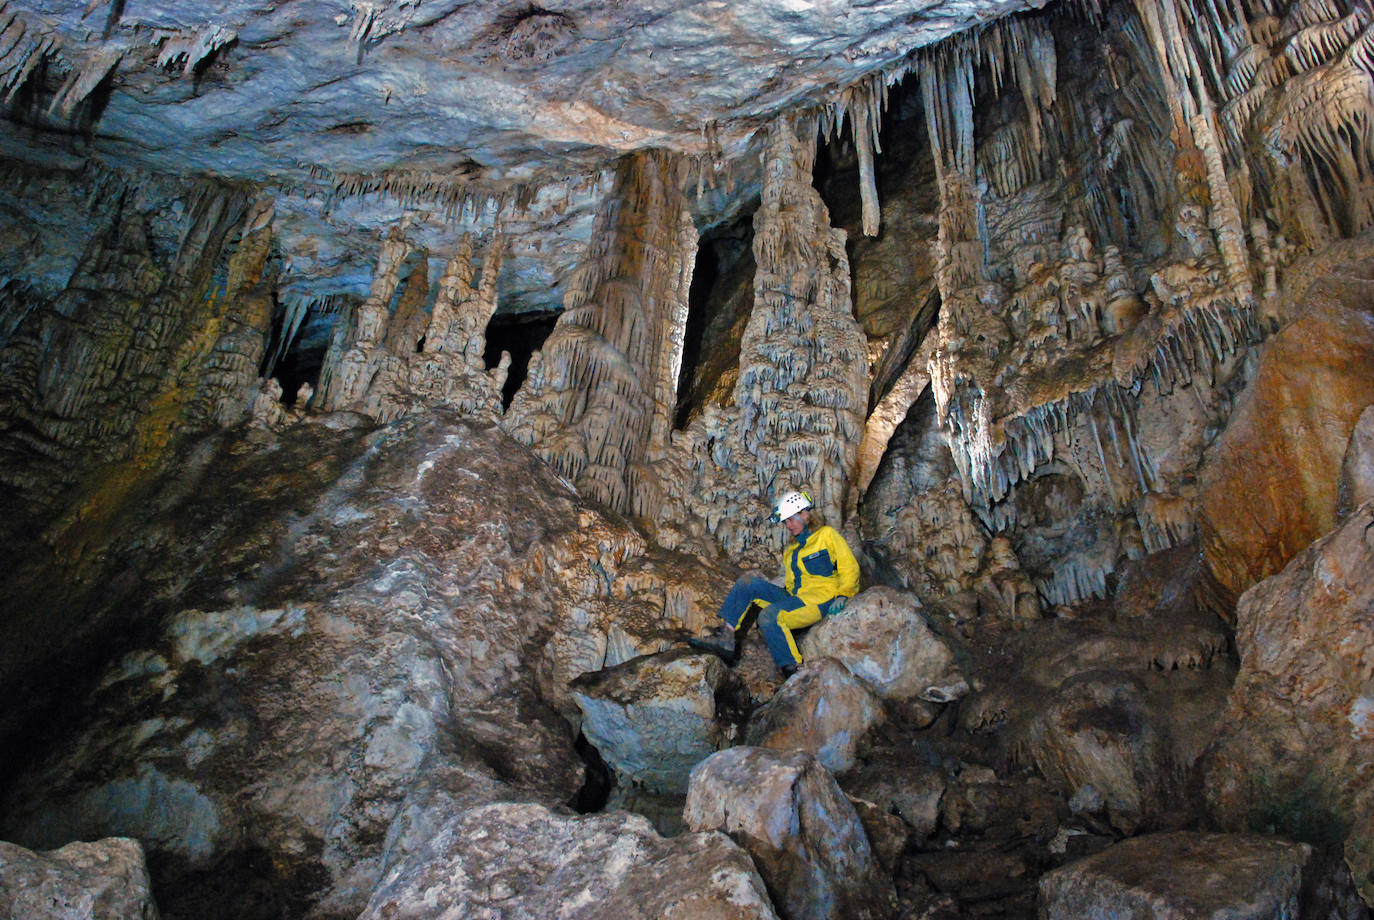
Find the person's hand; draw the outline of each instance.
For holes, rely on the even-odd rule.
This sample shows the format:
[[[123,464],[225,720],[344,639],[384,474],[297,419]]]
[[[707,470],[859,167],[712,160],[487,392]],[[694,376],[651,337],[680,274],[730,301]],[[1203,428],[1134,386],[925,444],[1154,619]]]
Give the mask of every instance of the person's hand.
[[[832,599],[828,608],[828,615],[834,615],[844,610],[849,598],[847,596],[839,595]]]

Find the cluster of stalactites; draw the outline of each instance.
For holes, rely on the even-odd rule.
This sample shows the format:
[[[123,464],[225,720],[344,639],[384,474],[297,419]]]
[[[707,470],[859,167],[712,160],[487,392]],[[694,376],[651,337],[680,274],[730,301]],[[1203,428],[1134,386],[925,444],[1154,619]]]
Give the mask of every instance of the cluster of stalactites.
[[[569,207],[575,197],[599,194],[604,180],[603,173],[595,172],[539,181],[494,184],[482,181],[475,173],[466,177],[455,178],[451,171],[444,174],[421,170],[390,170],[378,173],[339,173],[317,164],[302,164],[312,180],[328,184],[328,207],[339,201],[370,196],[385,197],[407,210],[436,209],[443,220],[452,222],[475,221],[493,221],[499,218],[518,218],[530,211],[539,199],[546,198],[556,211]]]
[[[873,75],[846,88],[822,110],[819,121],[822,133],[827,142],[840,134],[846,115],[849,119],[859,167],[862,231],[866,236],[878,236],[881,223],[881,210],[876,185],[874,155],[881,152],[880,137],[883,113],[887,106],[889,86],[901,79],[908,72],[904,66]]]
[[[67,76],[50,103],[47,115],[67,119],[117,67],[124,58],[138,50],[125,35],[75,47],[66,43],[53,31],[0,3],[0,97],[8,105],[33,74],[49,65]],[[190,75],[201,62],[238,38],[235,30],[220,24],[209,23],[195,28],[181,29],[153,28],[142,31],[142,38],[158,49],[157,65],[167,71],[179,68],[183,75]]]
[[[624,158],[618,170],[614,189],[603,206],[583,261],[570,283],[563,313],[543,348],[531,358],[528,375],[507,416],[505,427],[589,496],[623,512],[650,516],[660,507],[660,487],[652,466],[666,450],[675,403],[697,236],[681,187],[684,171],[679,157],[652,152]]]
[[[426,312],[429,290],[427,252],[411,240],[404,222],[392,228],[382,247],[368,297],[347,317],[338,321],[322,368],[314,405],[327,411],[354,410],[384,422],[436,405],[450,405],[473,415],[499,417],[502,411],[501,392],[511,359],[504,353],[498,366],[488,372],[484,362],[486,326],[497,307],[496,285],[504,244],[498,235],[488,248],[480,285],[473,286],[473,245],[470,237],[464,236],[441,278],[432,310]]]
[[[1247,18],[1237,10],[1230,21],[1216,24],[1218,39],[1225,42],[1229,65],[1221,82],[1224,101],[1219,111],[1230,162],[1238,163],[1253,152],[1265,160],[1256,166],[1267,176],[1288,175],[1291,201],[1282,202],[1311,244],[1328,238],[1324,224],[1333,224],[1345,235],[1357,234],[1374,224],[1374,80],[1374,11],[1358,1],[1347,5],[1333,0],[1297,0],[1284,11],[1263,4]]]

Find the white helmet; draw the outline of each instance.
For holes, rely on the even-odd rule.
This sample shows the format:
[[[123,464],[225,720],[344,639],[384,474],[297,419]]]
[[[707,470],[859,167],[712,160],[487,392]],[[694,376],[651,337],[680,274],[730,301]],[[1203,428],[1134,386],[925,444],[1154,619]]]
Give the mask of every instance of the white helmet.
[[[813,507],[812,501],[806,493],[798,491],[789,491],[782,495],[780,499],[776,502],[771,520],[776,523],[783,521],[802,511]]]

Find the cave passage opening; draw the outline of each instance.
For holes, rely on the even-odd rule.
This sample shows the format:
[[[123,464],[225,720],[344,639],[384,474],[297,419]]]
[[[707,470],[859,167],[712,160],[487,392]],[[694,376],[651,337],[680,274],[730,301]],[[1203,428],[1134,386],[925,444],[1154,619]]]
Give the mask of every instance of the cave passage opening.
[[[561,310],[527,311],[493,315],[485,331],[485,347],[483,359],[488,371],[498,366],[503,352],[511,353],[511,362],[502,392],[502,408],[507,410],[527,375],[529,362],[534,352],[540,350],[557,323]]]

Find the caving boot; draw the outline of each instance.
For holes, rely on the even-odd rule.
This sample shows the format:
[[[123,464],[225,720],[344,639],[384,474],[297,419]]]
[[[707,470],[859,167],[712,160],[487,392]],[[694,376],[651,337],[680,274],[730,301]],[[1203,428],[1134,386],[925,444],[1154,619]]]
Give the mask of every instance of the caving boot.
[[[798,665],[787,665],[780,668],[785,682],[795,675],[796,675],[799,669]]]
[[[714,627],[703,637],[691,637],[686,640],[691,647],[717,655],[730,664],[734,664],[738,656],[738,646],[734,629],[727,624],[722,623]]]

